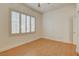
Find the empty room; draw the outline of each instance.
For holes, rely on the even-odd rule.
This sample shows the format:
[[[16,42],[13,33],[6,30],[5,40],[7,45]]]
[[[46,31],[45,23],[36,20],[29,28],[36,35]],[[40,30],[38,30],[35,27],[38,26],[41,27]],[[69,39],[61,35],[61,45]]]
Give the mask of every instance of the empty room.
[[[3,3],[1,4],[0,2],[0,56],[78,56],[79,50],[79,46],[78,42],[79,36],[78,38],[79,30],[78,32],[79,26],[78,26],[79,24],[79,18],[78,20],[79,12],[79,4],[75,3]]]

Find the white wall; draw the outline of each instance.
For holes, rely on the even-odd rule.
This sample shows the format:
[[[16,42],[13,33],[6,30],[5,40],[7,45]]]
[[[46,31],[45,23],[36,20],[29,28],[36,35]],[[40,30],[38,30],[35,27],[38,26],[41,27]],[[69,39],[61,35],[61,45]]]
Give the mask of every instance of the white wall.
[[[2,51],[7,49],[12,48],[18,45],[19,45],[32,41],[40,38],[41,36],[42,30],[41,26],[42,28],[41,24],[42,25],[41,19],[42,21],[41,17],[42,19],[42,14],[38,13],[39,12],[34,11],[31,9],[27,7],[22,4],[0,4],[0,51]],[[24,12],[30,15],[35,16],[36,16],[36,33],[30,34],[21,35],[13,36],[10,35],[10,12],[9,14],[10,10],[11,9],[17,10],[23,12]]]
[[[74,44],[76,43],[74,40],[74,43],[73,40],[73,25],[72,27],[73,23],[73,18],[75,11],[75,7],[76,9],[75,5],[67,5],[69,6],[65,6],[61,8],[47,12],[48,13],[44,13],[43,18],[43,30],[44,36],[43,34],[44,38],[48,38],[54,40],[60,41],[68,43],[72,43],[72,41]]]
[[[77,19],[76,23],[77,35],[77,49],[76,50],[79,54],[79,3],[75,5],[77,6],[76,9],[76,21]]]

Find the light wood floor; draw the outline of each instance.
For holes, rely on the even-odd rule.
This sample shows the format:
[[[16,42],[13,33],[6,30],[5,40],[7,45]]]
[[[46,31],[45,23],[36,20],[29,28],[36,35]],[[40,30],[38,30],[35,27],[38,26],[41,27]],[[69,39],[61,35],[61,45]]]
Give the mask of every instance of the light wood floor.
[[[75,47],[77,46],[70,44],[68,44],[64,43],[51,40],[44,39],[41,39],[34,41],[30,43],[22,45],[18,47],[5,51],[0,53],[1,56],[76,56],[77,55],[75,51]]]

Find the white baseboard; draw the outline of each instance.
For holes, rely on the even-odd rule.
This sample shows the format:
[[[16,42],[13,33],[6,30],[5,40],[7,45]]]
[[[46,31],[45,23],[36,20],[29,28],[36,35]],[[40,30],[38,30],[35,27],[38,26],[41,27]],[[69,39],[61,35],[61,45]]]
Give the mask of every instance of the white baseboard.
[[[33,39],[23,42],[20,43],[16,45],[17,44],[7,46],[3,48],[0,49],[0,52],[2,52],[13,48],[24,44],[32,42],[32,41],[40,39],[40,36],[39,38]],[[46,37],[42,37],[42,38],[51,40],[58,41],[65,43],[66,43],[73,44],[71,43],[58,40],[53,39],[55,38]]]
[[[21,42],[20,44],[14,45],[10,45],[0,49],[0,53],[1,52],[14,48],[24,44],[32,42],[32,41],[40,39],[41,38],[37,38],[35,39],[29,40],[25,42]]]
[[[47,37],[43,37],[43,38],[51,40],[57,41],[70,44],[72,44],[74,43],[68,42],[66,42],[58,39]],[[74,44],[74,45],[75,45],[76,44]]]

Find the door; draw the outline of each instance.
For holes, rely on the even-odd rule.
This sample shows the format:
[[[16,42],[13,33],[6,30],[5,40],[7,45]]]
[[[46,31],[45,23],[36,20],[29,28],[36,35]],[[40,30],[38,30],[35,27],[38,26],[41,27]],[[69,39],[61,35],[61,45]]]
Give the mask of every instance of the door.
[[[77,25],[78,25],[77,22],[77,17],[75,15],[73,18],[73,44],[77,45],[75,44],[77,44],[77,40],[78,36],[77,35],[77,28],[78,30]]]

